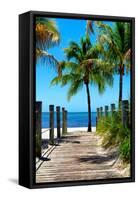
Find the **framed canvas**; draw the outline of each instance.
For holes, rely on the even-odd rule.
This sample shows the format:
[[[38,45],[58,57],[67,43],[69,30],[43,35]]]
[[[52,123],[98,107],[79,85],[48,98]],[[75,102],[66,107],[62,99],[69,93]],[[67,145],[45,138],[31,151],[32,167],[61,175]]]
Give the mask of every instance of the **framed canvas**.
[[[83,185],[94,184],[112,183],[135,182],[135,19],[131,17],[104,16],[80,14],[58,13],[31,11],[19,15],[19,184],[26,187],[31,188]]]

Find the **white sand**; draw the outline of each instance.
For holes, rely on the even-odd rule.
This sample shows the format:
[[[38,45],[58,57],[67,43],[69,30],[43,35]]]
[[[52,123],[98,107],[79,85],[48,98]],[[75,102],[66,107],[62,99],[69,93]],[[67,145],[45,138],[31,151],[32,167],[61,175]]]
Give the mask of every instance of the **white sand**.
[[[80,131],[87,132],[87,127],[75,127],[73,128],[67,128],[67,132],[71,133]],[[43,128],[42,131],[42,139],[49,139],[49,132],[50,132],[48,128]],[[58,137],[57,136],[57,128],[54,128],[54,138]],[[96,127],[92,127],[92,132],[95,132],[96,131]],[[62,134],[62,127],[61,129],[61,136]]]

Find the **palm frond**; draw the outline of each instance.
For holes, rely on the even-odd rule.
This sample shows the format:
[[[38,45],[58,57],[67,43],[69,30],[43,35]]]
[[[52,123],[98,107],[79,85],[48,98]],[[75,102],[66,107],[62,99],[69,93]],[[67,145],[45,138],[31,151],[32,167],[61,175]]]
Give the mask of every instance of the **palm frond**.
[[[92,46],[90,39],[90,38],[87,34],[84,38],[82,37],[80,41],[81,47],[82,55],[86,55],[87,52]]]
[[[102,22],[99,26],[101,27],[101,33],[99,37],[99,42],[104,46],[106,54],[105,57],[112,62],[116,63],[116,67],[115,68],[120,66],[122,63],[125,64],[127,63],[127,66],[130,59],[129,54],[127,54],[131,48],[131,38],[130,23],[120,22],[116,22],[115,24],[114,22],[114,27],[110,27],[109,25],[102,24]],[[116,68],[115,71],[117,71]]]
[[[68,60],[71,60],[73,57],[76,61],[80,61],[81,59],[81,57],[82,53],[80,48],[78,44],[74,42],[70,42],[70,46],[68,48],[64,48],[64,52],[66,57],[67,57]]]
[[[37,48],[36,51],[36,61],[39,62],[39,61],[43,62],[44,65],[48,65],[49,67],[49,65],[53,67],[55,68],[53,69],[58,69],[58,66],[59,64],[57,60],[54,56],[50,54],[46,51],[44,51],[40,49]]]
[[[54,20],[52,20],[45,18],[41,17],[37,17],[36,20],[36,25],[35,29],[36,33],[36,47],[41,49],[44,50],[48,49],[49,48],[58,44],[59,44],[60,40],[60,35],[57,28],[55,23]]]
[[[69,102],[71,98],[71,97],[75,95],[76,95],[76,94],[80,89],[81,91],[81,89],[83,86],[83,80],[82,79],[78,80],[80,79],[76,80],[74,80],[70,86],[69,90],[68,91],[67,98]]]
[[[129,49],[125,52],[124,57],[125,60],[130,60],[131,56],[131,49]]]
[[[86,25],[86,35],[94,34],[93,23],[91,20],[87,20]]]
[[[90,83],[98,87],[98,90],[101,95],[104,91],[105,89],[105,81],[104,77],[100,76],[102,75],[98,73],[94,73],[92,74],[91,75],[91,80],[90,78],[91,82]]]
[[[61,81],[61,77],[60,76],[56,76],[56,77],[52,79],[51,84],[52,85],[58,85]]]

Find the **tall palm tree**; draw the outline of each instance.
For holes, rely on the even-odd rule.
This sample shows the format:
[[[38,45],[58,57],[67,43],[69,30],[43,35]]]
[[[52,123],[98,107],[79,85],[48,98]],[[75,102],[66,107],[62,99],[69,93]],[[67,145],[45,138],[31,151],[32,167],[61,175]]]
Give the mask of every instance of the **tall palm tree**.
[[[89,87],[90,84],[94,84],[98,86],[99,92],[101,93],[103,92],[105,88],[105,84],[107,83],[111,86],[113,82],[112,75],[112,69],[108,63],[103,62],[101,52],[102,54],[102,48],[98,45],[96,45],[92,46],[90,39],[87,35],[86,37],[81,39],[80,43],[78,44],[74,42],[70,42],[70,43],[69,47],[64,50],[66,56],[68,61],[64,61],[60,63],[61,71],[60,76],[55,77],[52,81],[52,84],[56,84],[60,83],[62,87],[63,86],[67,84],[71,84],[70,85],[68,92],[68,101],[74,95],[85,85],[86,89],[87,96],[88,112],[88,132],[91,132],[91,101]]]
[[[107,53],[107,59],[116,66],[114,71],[118,73],[120,77],[119,84],[119,105],[122,101],[123,87],[123,76],[125,73],[125,66],[127,71],[129,70],[130,66],[131,47],[131,30],[130,23],[122,22],[115,22],[113,27],[112,25],[112,27],[106,24],[99,22],[99,26],[101,29],[101,33],[99,37],[99,40],[104,47]]]
[[[55,21],[47,18],[41,17],[36,17],[36,24],[35,28],[36,38],[36,59],[38,60],[40,58],[44,61],[51,65],[56,66],[58,65],[58,61],[56,59],[53,55],[49,54],[47,50],[52,47],[59,44],[60,40],[60,35],[57,28]]]

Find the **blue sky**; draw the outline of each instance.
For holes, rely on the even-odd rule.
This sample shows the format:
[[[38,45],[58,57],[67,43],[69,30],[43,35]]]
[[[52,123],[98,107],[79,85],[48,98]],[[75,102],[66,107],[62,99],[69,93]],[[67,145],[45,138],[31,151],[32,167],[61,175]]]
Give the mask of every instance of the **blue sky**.
[[[43,66],[42,62],[38,62],[36,65],[36,100],[38,101],[42,101],[42,110],[43,112],[47,112],[50,104],[54,104],[56,106],[58,105],[62,107],[66,107],[66,109],[70,112],[87,112],[87,101],[86,90],[84,86],[80,92],[79,92],[74,96],[72,98],[69,103],[67,100],[67,92],[68,86],[62,87],[62,89],[59,85],[55,86],[51,86],[50,83],[53,78],[57,75],[56,71],[54,69],[47,65]],[[55,19],[57,25],[59,29],[61,36],[61,41],[59,46],[49,49],[48,52],[52,54],[60,61],[65,60],[65,58],[63,50],[64,48],[68,47],[70,41],[72,41],[79,42],[81,37],[84,36],[85,32],[86,20],[77,20],[67,19]],[[98,90],[96,86],[90,86],[91,102],[91,107],[92,111],[96,111],[96,108],[102,106],[106,105],[110,105],[112,103],[116,103],[117,105],[119,90],[119,75],[114,75],[114,84],[112,88],[111,88],[107,86],[105,91],[102,95],[98,93]],[[124,85],[123,83],[123,99],[129,99],[130,95],[130,74],[123,76]],[[95,36],[94,34],[91,38],[92,42],[95,42],[96,40],[97,35],[95,30]]]

